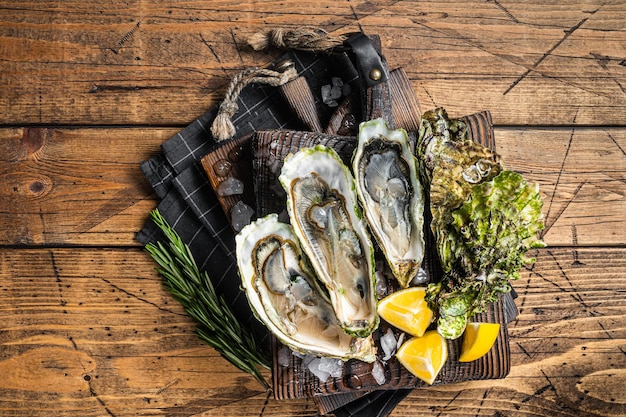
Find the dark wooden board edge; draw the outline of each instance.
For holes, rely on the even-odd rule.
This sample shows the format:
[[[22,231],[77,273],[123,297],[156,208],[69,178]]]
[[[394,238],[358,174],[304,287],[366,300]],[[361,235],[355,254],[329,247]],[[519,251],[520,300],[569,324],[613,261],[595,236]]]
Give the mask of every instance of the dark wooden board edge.
[[[252,139],[252,134],[220,142],[216,146],[213,150],[202,157],[200,161],[204,171],[213,189],[222,209],[230,222],[232,207],[241,200],[256,212],[256,205],[252,171],[252,154],[250,146]],[[219,195],[220,185],[230,177],[243,181],[243,194],[235,195]],[[215,169],[216,165],[220,163],[230,164],[230,168],[227,173],[223,175]]]

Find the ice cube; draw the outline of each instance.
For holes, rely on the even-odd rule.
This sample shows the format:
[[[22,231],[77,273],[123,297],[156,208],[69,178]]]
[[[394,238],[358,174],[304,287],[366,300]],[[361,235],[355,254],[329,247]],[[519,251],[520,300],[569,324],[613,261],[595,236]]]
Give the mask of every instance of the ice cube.
[[[221,177],[227,176],[230,171],[232,168],[232,162],[229,161],[224,159],[221,159],[214,163],[213,167],[214,171],[218,176],[223,176]]]
[[[330,107],[337,107],[338,105],[337,101],[335,99],[339,97],[333,97],[334,94],[337,94],[332,91],[334,87],[332,85],[328,84],[327,85],[323,85],[321,88],[321,92],[322,102]]]
[[[416,275],[412,280],[412,284],[417,285],[424,284],[428,282],[429,278],[427,273],[425,269],[421,268],[420,267]]]
[[[321,358],[315,357],[315,358],[311,360],[308,364],[308,368],[321,382],[325,382],[329,379],[330,373],[321,369],[320,368]]]
[[[321,97],[323,102],[326,103],[331,99],[330,95],[332,87],[332,86],[328,84],[329,85],[323,85],[321,88]]]
[[[277,358],[278,364],[284,367],[289,367],[291,362],[290,358],[291,356],[291,351],[288,347],[284,346],[278,350],[277,354]]]
[[[396,352],[397,342],[392,330],[389,328],[386,332],[380,339],[381,347],[384,353],[384,357],[382,359],[385,361],[389,360],[393,355]]]
[[[384,384],[386,381],[385,371],[383,366],[380,361],[377,361],[373,363],[372,374],[377,383],[380,385]]]
[[[254,214],[254,210],[249,206],[241,201],[239,201],[232,207],[231,212],[231,223],[234,230],[238,232],[244,227],[250,223],[251,219]]]
[[[295,351],[294,352],[293,350],[292,355],[302,360],[307,356],[303,354]]]
[[[333,86],[331,89],[330,94],[330,96],[334,101],[342,96],[342,88],[339,86]]]
[[[342,376],[343,372],[343,362],[341,359],[333,358],[322,357],[320,360],[319,368],[321,371],[328,372],[331,377],[338,378]]]
[[[229,176],[220,184],[217,191],[220,196],[224,196],[237,195],[243,194],[244,188],[244,184],[242,181],[231,176]]]

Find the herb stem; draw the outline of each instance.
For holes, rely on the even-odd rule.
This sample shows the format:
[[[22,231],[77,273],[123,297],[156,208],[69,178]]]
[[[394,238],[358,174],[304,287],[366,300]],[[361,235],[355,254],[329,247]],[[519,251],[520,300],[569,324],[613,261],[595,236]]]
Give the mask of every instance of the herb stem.
[[[241,370],[251,374],[267,389],[270,387],[258,368],[270,369],[270,362],[264,352],[259,349],[253,333],[239,322],[234,315],[230,306],[223,297],[217,295],[207,271],[200,271],[189,248],[173,228],[168,224],[157,208],[150,213],[150,217],[162,232],[165,237],[165,242],[147,243],[145,248],[158,265],[157,270],[164,280],[164,285],[175,299],[183,306],[185,311],[197,324],[196,333],[201,340],[213,348],[232,364]]]

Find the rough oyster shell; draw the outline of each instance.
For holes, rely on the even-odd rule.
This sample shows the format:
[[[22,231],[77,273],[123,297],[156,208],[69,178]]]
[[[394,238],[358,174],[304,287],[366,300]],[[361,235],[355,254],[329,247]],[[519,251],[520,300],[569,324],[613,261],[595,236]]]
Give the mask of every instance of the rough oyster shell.
[[[370,228],[383,252],[394,275],[402,287],[407,287],[420,268],[424,255],[423,219],[424,201],[422,187],[417,176],[416,160],[409,149],[407,133],[402,129],[390,130],[384,120],[380,118],[361,123],[359,131],[359,141],[353,160],[353,169],[357,185],[357,193]]]
[[[469,139],[467,124],[461,119],[449,118],[444,108],[437,108],[423,114],[416,151],[422,170],[423,181],[429,189],[430,211],[432,215],[431,228],[435,236],[439,257],[445,272],[450,272],[450,266],[444,262],[449,229],[448,225],[453,221],[451,213],[465,202],[471,194],[473,186],[492,179],[502,171],[498,155],[493,151]]]
[[[300,353],[339,358],[345,360],[353,358],[368,362],[375,360],[375,348],[371,337],[363,338],[356,338],[344,332],[325,293],[318,284],[310,268],[305,261],[297,238],[290,225],[278,222],[276,214],[271,214],[245,227],[236,237],[237,260],[243,288],[254,313],[283,344]]]
[[[291,223],[304,251],[308,256],[318,277],[328,290],[335,313],[345,332],[360,337],[368,336],[377,326],[379,321],[376,311],[376,301],[373,248],[356,198],[354,180],[350,172],[333,149],[318,145],[288,156],[285,160],[279,179],[287,193],[287,205]]]
[[[494,151],[475,142],[469,138],[468,127],[462,119],[449,118],[447,112],[442,107],[423,113],[416,150],[417,156],[421,163],[421,171],[426,187],[430,187],[430,198],[431,210],[443,209],[448,211],[458,207],[465,201],[474,185],[491,179],[498,175],[502,169],[498,155]],[[433,213],[434,217],[439,213]]]

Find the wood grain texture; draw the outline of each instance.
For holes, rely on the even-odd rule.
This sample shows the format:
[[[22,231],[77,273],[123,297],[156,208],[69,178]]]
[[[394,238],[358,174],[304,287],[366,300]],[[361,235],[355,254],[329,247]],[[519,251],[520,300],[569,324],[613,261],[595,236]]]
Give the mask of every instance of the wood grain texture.
[[[62,0],[54,2],[0,0],[0,376],[0,416],[23,417],[51,416],[315,416],[317,408],[313,400],[276,401],[252,379],[234,368],[194,336],[194,325],[162,287],[151,260],[133,238],[158,200],[139,171],[140,162],[158,154],[160,144],[221,100],[230,78],[244,68],[268,65],[281,51],[254,52],[244,44],[249,35],[266,29],[312,25],[336,34],[359,30],[379,35],[390,70],[401,66],[424,111],[443,105],[453,117],[491,110],[497,146],[506,166],[541,184],[548,248],[536,251],[537,264],[522,271],[522,278],[514,283],[520,315],[509,327],[512,368],[504,380],[477,381],[414,390],[390,416],[590,417],[626,415],[626,189],[626,4],[622,1],[590,0],[546,1],[462,0],[417,2],[410,0],[351,1],[197,0],[164,2],[157,0]]]
[[[495,124],[624,125],[626,121],[626,46],[623,41],[626,6],[623,2],[569,1],[556,5],[551,2],[450,1],[416,2],[399,0],[303,3],[299,1],[201,1],[167,4],[156,0],[95,2],[67,0],[55,3],[0,1],[0,75],[0,123],[34,123],[83,124],[88,120],[102,124],[181,124],[191,122],[197,115],[219,101],[229,79],[242,68],[268,64],[277,53],[254,52],[245,46],[249,35],[265,28],[311,25],[342,34],[360,29],[367,33],[383,35],[383,49],[391,68],[404,67],[425,109],[444,105],[451,113],[470,114],[481,108],[498,109],[493,116]]]
[[[0,348],[0,413],[4,416],[35,416],[52,415],[85,416],[176,415],[314,416],[314,403],[305,400],[285,401],[268,400],[260,385],[219,357],[213,350],[201,344],[193,332],[195,326],[162,287],[150,257],[138,248],[122,249],[4,249],[0,249],[0,318],[3,339]],[[518,293],[519,318],[510,325],[512,366],[509,376],[502,380],[477,381],[415,390],[391,415],[395,417],[414,415],[496,415],[586,416],[619,415],[626,413],[626,398],[622,389],[626,380],[626,319],[623,313],[626,288],[626,249],[565,248],[535,250],[537,261],[514,285]]]
[[[12,226],[0,228],[0,243],[10,245],[39,244],[134,245],[134,233],[141,228],[149,210],[156,205],[156,199],[142,175],[138,164],[159,152],[159,144],[178,130],[171,128],[7,128],[0,130],[0,224]],[[508,168],[520,172],[528,179],[541,185],[546,225],[544,239],[550,246],[571,245],[626,245],[626,128],[517,128],[495,127],[497,150]]]
[[[0,178],[0,218],[2,243],[22,245],[43,244],[101,244],[105,245],[132,244],[136,231],[140,230],[150,209],[156,205],[156,197],[143,177],[139,167],[141,161],[157,154],[161,143],[174,134],[176,130],[126,129],[118,130],[90,128],[76,129],[21,128],[17,129],[0,129]]]

